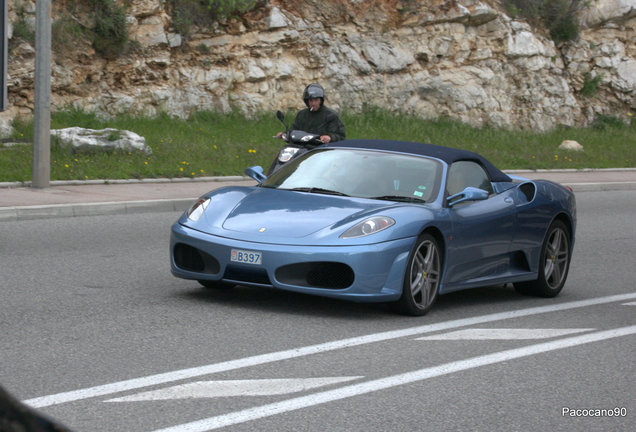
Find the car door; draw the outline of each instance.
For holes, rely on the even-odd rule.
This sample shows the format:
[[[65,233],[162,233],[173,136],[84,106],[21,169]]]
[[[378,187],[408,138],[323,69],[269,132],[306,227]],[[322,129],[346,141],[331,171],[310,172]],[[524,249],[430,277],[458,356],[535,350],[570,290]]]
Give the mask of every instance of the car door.
[[[476,161],[459,161],[452,164],[448,173],[446,186],[448,196],[458,193],[470,186],[489,191],[488,199],[459,203],[449,208],[449,215],[452,226],[452,238],[448,240],[448,249],[445,281],[447,285],[454,285],[459,288],[469,285],[478,285],[500,275],[508,269],[510,244],[515,231],[515,207],[512,191],[495,194],[487,172]]]

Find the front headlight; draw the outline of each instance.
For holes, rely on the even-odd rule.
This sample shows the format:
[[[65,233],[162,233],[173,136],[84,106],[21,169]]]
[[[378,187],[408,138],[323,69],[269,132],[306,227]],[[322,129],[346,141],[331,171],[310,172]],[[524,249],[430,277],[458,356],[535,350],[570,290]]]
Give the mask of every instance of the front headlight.
[[[361,222],[352,227],[339,236],[342,238],[353,238],[365,236],[379,232],[395,224],[395,220],[389,217],[381,216],[375,216]]]
[[[200,219],[210,202],[210,198],[201,198],[196,202],[192,206],[187,212],[187,216],[190,220],[194,221],[198,221]]]
[[[280,162],[284,163],[288,161],[299,151],[299,147],[284,147],[280,152],[278,158]]]

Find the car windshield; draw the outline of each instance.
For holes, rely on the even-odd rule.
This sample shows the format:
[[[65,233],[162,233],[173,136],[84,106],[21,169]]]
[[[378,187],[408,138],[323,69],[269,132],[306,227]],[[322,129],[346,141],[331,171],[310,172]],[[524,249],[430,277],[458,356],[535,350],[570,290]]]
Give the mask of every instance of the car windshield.
[[[380,151],[353,149],[329,148],[331,149],[319,149],[308,153],[284,166],[265,181],[262,186],[265,187],[368,198],[413,202],[424,202],[433,200],[439,189],[442,166],[440,162],[431,158]]]

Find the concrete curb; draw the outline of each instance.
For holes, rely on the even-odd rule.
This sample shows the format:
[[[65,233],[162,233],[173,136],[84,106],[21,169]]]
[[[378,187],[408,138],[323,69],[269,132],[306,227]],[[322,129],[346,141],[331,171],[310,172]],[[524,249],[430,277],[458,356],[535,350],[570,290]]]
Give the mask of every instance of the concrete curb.
[[[574,192],[582,192],[605,191],[635,190],[636,190],[636,182],[614,182],[610,183],[587,183],[565,184],[563,185],[571,187]]]
[[[623,172],[635,172],[636,168],[627,167],[625,168],[587,168],[555,169],[504,169],[503,171],[507,173],[511,173],[515,174],[522,173],[566,173],[589,172],[610,172],[614,171]]]
[[[58,180],[50,182],[50,186],[94,185],[119,184],[151,184],[174,183],[210,182],[240,181],[251,179],[245,176],[219,176],[217,177],[205,177],[183,178],[159,178],[137,179],[121,179],[73,180]],[[9,188],[30,187],[32,182],[0,182],[0,188]]]
[[[7,221],[29,220],[64,217],[128,214],[136,214],[154,212],[164,212],[185,211],[198,196],[176,198],[118,201],[74,203],[0,207],[0,222]],[[572,169],[550,170],[506,170],[507,173],[531,178],[544,176],[562,179],[561,184],[571,187],[575,193],[584,192],[607,191],[636,190],[636,182],[634,178],[635,168],[614,168],[610,169]],[[117,185],[190,184],[207,182],[212,183],[230,182],[250,180],[247,176],[226,176],[224,177],[170,178],[152,179],[51,181],[51,186],[102,185],[112,184]],[[30,182],[5,182],[0,184],[0,189],[25,188],[30,187]],[[588,172],[597,181],[585,182]],[[183,194],[191,195],[191,188],[185,188],[190,191]],[[623,176],[630,181],[619,181]],[[614,175],[619,172],[619,176]]]
[[[0,222],[7,221],[30,220],[64,217],[133,214],[138,214],[156,212],[162,212],[185,211],[199,197],[191,197],[187,198],[129,201],[62,204],[34,206],[20,206],[0,208]],[[636,182],[614,182],[610,183],[585,183],[563,184],[571,187],[575,193],[582,192],[614,191],[621,190],[636,190]]]
[[[56,180],[50,182],[50,186],[89,185],[120,184],[150,184],[173,183],[212,182],[238,181],[249,180],[252,178],[245,176],[211,176],[213,177],[157,178],[131,179],[106,179],[84,180]],[[504,172],[517,175],[523,175],[523,173],[534,173],[538,174],[545,173],[576,173],[599,172],[636,172],[636,168],[583,168],[580,169],[503,169]],[[9,188],[30,187],[32,182],[29,181],[25,182],[15,181],[17,182],[0,182],[0,188]]]
[[[36,206],[21,206],[0,208],[0,222],[6,221],[29,220],[64,217],[107,215],[133,214],[159,212],[185,211],[196,199],[194,198],[130,201],[64,204]]]

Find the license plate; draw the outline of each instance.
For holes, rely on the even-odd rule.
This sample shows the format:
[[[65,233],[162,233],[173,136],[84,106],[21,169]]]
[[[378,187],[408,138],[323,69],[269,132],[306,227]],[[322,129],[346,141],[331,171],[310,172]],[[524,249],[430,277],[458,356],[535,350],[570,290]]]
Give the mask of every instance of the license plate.
[[[241,263],[247,264],[260,265],[262,260],[262,253],[257,251],[243,250],[231,249],[231,261]]]

